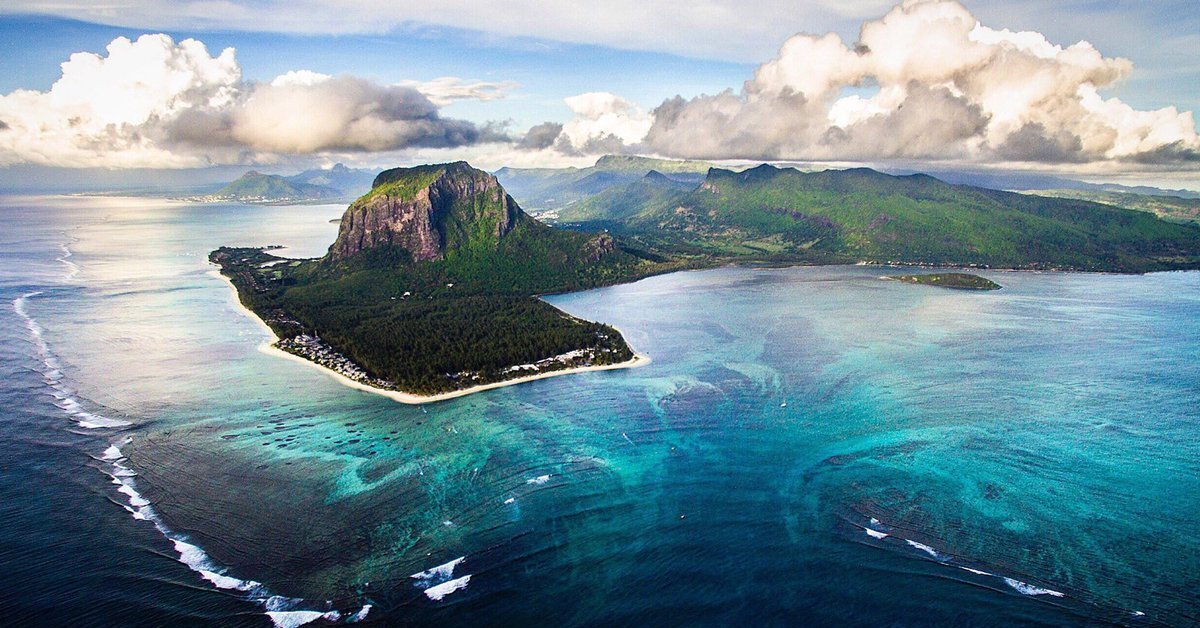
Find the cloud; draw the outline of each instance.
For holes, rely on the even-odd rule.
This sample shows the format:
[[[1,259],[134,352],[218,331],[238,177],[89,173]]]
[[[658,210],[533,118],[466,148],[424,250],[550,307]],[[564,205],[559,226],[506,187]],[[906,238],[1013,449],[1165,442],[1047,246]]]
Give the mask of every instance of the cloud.
[[[517,147],[526,150],[542,150],[551,147],[555,142],[561,133],[563,128],[563,124],[552,122],[545,122],[531,128],[519,142]]]
[[[457,77],[440,77],[427,82],[413,81],[404,81],[401,85],[413,88],[420,92],[436,105],[443,106],[462,100],[468,100],[491,101],[506,98],[511,91],[520,87],[519,83],[508,81],[498,82],[476,81],[465,81]]]
[[[107,56],[78,52],[62,65],[62,75],[47,92],[20,90],[0,97],[0,117],[9,127],[0,137],[0,165],[19,163],[71,166],[137,167],[183,167],[271,160],[277,156],[335,151],[379,151],[412,148],[454,147],[507,138],[495,128],[440,116],[438,105],[412,86],[384,86],[353,76],[334,77],[307,71],[288,72],[267,83],[245,83],[231,47],[212,57],[201,42],[191,39],[175,43],[169,36],[145,34],[134,41],[119,37],[107,46]]]
[[[573,114],[572,118],[565,123],[546,122],[531,128],[519,144],[520,148],[528,150],[553,150],[563,155],[578,156],[627,152],[645,136],[652,123],[651,116],[631,102],[609,92],[589,92],[565,98],[564,102]]]
[[[668,100],[653,111],[653,123],[642,141],[648,150],[676,157],[826,160],[943,159],[985,161],[1074,163],[1078,162],[1187,160],[1200,149],[1193,116],[1172,107],[1141,112],[1115,98],[1103,99],[1099,90],[1113,87],[1133,71],[1130,60],[1105,57],[1089,43],[1082,42],[1063,48],[1038,33],[990,29],[955,0],[906,0],[881,18],[862,24],[858,42],[849,46],[837,35],[795,35],[784,43],[776,57],[758,67],[740,91]]]

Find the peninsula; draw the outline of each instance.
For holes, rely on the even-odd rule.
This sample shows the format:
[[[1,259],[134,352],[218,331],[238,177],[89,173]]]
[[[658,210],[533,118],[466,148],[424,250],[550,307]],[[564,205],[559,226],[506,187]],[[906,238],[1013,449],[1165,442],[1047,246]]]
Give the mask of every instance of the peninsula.
[[[209,256],[236,289],[240,302],[273,330],[276,348],[331,370],[344,380],[409,403],[422,403],[485,388],[568,372],[636,365],[642,362],[614,327],[570,316],[534,296],[612,284],[674,269],[680,266],[623,249],[611,235],[582,233],[552,228],[528,217],[491,175],[459,162],[384,171],[376,178],[370,191],[351,204],[341,220],[338,237],[324,257],[313,260],[292,260],[274,256],[267,249],[220,248]]]
[[[616,328],[568,315],[535,296],[616,284],[663,272],[728,263],[821,264],[866,263],[888,265],[1137,272],[1200,267],[1200,227],[1170,223],[1149,214],[1075,199],[1044,198],[949,184],[924,175],[896,177],[865,169],[811,173],[764,165],[737,172],[711,167],[701,181],[653,170],[627,183],[619,183],[560,210],[558,228],[527,215],[494,176],[458,162],[383,171],[343,215],[337,238],[323,258],[291,261],[260,248],[220,248],[209,256],[233,285],[241,303],[273,330],[275,348],[327,369],[347,383],[415,404],[553,374],[635,365],[640,361]],[[962,272],[896,277],[904,282],[986,291],[1000,287],[987,279]],[[637,169],[664,163],[636,162]]]

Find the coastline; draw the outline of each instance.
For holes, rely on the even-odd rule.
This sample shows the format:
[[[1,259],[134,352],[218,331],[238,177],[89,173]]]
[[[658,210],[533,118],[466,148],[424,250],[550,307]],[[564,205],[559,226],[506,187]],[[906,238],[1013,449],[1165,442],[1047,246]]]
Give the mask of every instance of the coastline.
[[[212,269],[208,273],[217,277],[229,287],[235,305],[241,313],[257,323],[270,337],[256,348],[262,353],[295,361],[316,369],[343,385],[354,389],[387,397],[398,402],[410,405],[418,405],[443,401],[485,391],[563,375],[599,371],[641,367],[652,362],[649,357],[635,352],[632,359],[621,363],[595,366],[570,368],[523,376],[511,379],[479,385],[435,395],[422,395],[378,388],[353,380],[338,372],[299,356],[279,349],[274,345],[279,339],[272,329],[256,314],[241,303],[236,287],[229,278],[216,269]]]

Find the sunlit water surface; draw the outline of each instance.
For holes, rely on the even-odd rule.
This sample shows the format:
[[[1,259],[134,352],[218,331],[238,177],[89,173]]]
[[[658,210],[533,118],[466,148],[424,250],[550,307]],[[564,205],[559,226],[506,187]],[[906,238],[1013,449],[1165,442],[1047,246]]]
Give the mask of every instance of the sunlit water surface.
[[[286,245],[285,256],[320,256],[335,236],[339,206],[261,207],[189,204],[132,198],[10,197],[0,200],[0,382],[0,573],[4,622],[85,625],[255,625],[374,621],[403,625],[837,625],[1190,624],[1200,621],[1195,602],[1200,582],[1200,273],[1112,276],[984,272],[1005,289],[972,294],[879,280],[879,268],[720,269],[671,275],[548,300],[573,314],[615,324],[652,363],[642,368],[552,378],[419,408],[343,387],[314,369],[262,353],[263,329],[242,314],[204,256],[218,245]]]

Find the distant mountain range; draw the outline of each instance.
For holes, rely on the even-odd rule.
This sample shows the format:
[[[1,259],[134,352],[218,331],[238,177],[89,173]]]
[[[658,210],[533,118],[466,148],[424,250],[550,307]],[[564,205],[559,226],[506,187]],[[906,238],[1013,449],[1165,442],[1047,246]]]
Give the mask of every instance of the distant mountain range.
[[[712,164],[707,162],[666,160],[635,156],[607,155],[600,158],[594,166],[583,168],[502,168],[494,173],[500,182],[531,214],[542,216],[555,210],[595,195],[615,186],[626,184],[641,178],[651,171],[668,174],[677,180],[698,185]]]
[[[1029,190],[1024,193],[1042,196],[1087,200],[1128,209],[1149,212],[1167,221],[1200,224],[1200,198],[1183,197],[1158,193],[1135,193],[1100,190],[1060,189]]]
[[[611,198],[619,189],[622,194],[661,195],[665,181],[659,180],[659,185],[640,185],[625,187],[653,171],[670,181],[669,187],[680,189],[689,185],[694,188],[702,182],[713,162],[679,161],[634,156],[607,155],[600,158],[594,166],[583,168],[502,168],[494,173],[517,201],[533,215],[548,222],[579,222],[603,218],[597,213],[600,205],[633,204],[629,199],[622,201]],[[946,183],[998,190],[1025,192],[1042,196],[1088,200],[1133,210],[1150,212],[1166,220],[1178,222],[1196,222],[1200,217],[1200,193],[1188,190],[1090,183],[1044,174],[1013,172],[978,172],[954,170],[939,170],[926,173]],[[912,171],[888,169],[887,174],[901,176],[919,173]],[[794,164],[795,170],[814,171],[812,164]],[[722,166],[723,169],[737,171],[738,167]]]
[[[948,183],[924,174],[894,176],[863,168],[809,173],[765,165],[738,172],[713,167],[695,188],[656,172],[605,191],[558,211],[559,225],[591,231],[608,231],[660,254],[822,263],[855,262],[968,265],[1000,267],[1138,272],[1196,266],[1200,261],[1200,227],[1165,222],[1148,213],[1083,200],[1044,197]]]
[[[351,169],[339,163],[329,169],[318,169],[308,170],[292,176],[273,175],[250,171],[211,194],[194,199],[204,201],[230,201],[265,204],[348,200],[356,197],[370,189],[374,175],[371,171]]]

